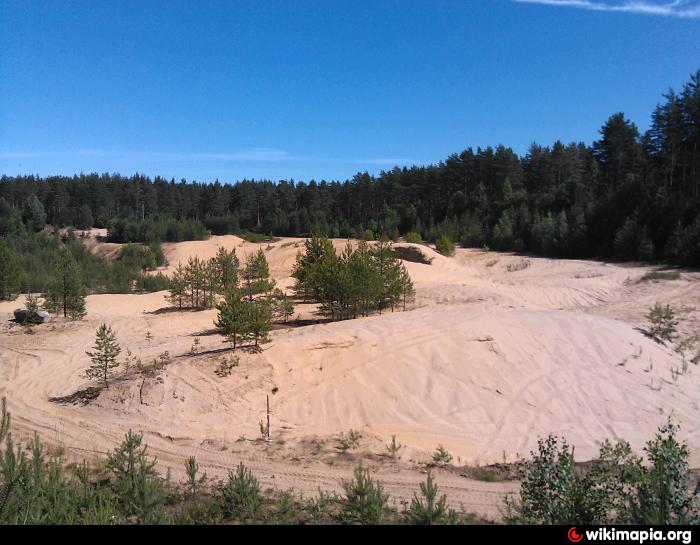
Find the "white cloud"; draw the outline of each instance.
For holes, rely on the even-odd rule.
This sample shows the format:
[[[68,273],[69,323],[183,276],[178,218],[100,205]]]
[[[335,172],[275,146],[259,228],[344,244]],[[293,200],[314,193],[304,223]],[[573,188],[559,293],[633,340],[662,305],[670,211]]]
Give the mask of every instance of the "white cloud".
[[[684,18],[700,18],[700,2],[693,0],[679,0],[660,2],[655,2],[648,0],[626,0],[619,2],[606,2],[591,0],[512,0],[521,3],[528,3],[562,7],[570,7],[596,11],[602,11],[656,15]]]
[[[242,162],[249,161],[272,162],[297,159],[285,151],[265,148],[254,148],[235,152],[213,153],[196,153],[188,152],[184,153],[168,152],[145,152],[117,150],[90,150],[82,149],[78,150],[35,152],[0,151],[0,159],[41,158],[74,157],[79,156],[104,157],[130,161],[237,161]]]

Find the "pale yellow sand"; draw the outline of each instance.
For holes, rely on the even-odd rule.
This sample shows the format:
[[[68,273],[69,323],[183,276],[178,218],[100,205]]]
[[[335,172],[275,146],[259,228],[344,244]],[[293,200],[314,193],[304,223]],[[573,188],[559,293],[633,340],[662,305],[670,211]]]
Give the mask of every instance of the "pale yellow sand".
[[[177,474],[185,457],[194,454],[211,475],[219,476],[242,460],[252,467],[265,485],[314,493],[318,485],[337,490],[338,480],[349,475],[355,462],[338,456],[334,448],[338,433],[354,428],[364,432],[360,452],[397,498],[410,498],[423,476],[421,465],[441,443],[463,464],[513,461],[536,447],[537,438],[550,432],[565,435],[576,447],[576,459],[591,459],[603,439],[627,439],[639,450],[669,415],[674,415],[691,447],[693,464],[700,465],[700,370],[691,364],[688,373],[672,378],[682,365],[677,353],[643,336],[644,314],[656,300],[678,307],[684,333],[699,330],[700,273],[684,273],[679,281],[636,283],[649,267],[523,257],[475,250],[458,250],[455,257],[447,258],[419,245],[432,264],[406,263],[418,291],[412,309],[354,320],[274,331],[262,354],[240,353],[240,364],[224,379],[213,372],[228,346],[212,329],[216,311],[153,313],[167,306],[164,292],[144,295],[97,295],[88,297],[88,317],[81,322],[57,322],[35,328],[33,336],[4,322],[0,327],[0,395],[7,396],[17,434],[26,436],[35,431],[74,454],[91,455],[111,450],[129,428],[142,430],[159,461]],[[144,405],[139,402],[140,379],[116,382],[94,403],[84,406],[50,404],[48,397],[66,395],[91,384],[82,377],[96,328],[104,321],[114,328],[122,346],[148,362],[167,350],[173,359],[158,377],[144,384]],[[250,244],[232,235],[201,241],[162,245],[169,263],[166,274],[191,255],[211,258],[219,245],[236,249],[240,258],[263,247],[279,285],[290,287],[289,273],[304,239],[282,239],[274,243]],[[437,480],[454,504],[496,518],[503,493],[517,489],[513,483],[480,483],[447,471],[437,471]],[[274,444],[251,441],[259,436],[259,421],[264,418],[266,394],[271,401]],[[405,446],[401,463],[390,463],[377,457],[393,434]],[[0,303],[0,316],[7,320],[21,301]],[[300,304],[294,312],[310,318],[315,307]],[[195,336],[200,338],[200,355],[190,355]],[[94,241],[91,249],[101,253],[101,243]],[[346,241],[333,241],[340,250]]]

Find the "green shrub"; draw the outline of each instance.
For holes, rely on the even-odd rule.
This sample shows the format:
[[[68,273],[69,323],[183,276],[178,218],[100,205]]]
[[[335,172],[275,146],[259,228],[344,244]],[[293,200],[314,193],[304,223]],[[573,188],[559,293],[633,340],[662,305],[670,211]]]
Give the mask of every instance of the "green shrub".
[[[389,494],[385,494],[382,485],[373,480],[368,469],[363,468],[360,462],[354,472],[354,478],[349,481],[340,481],[344,494],[340,500],[343,522],[351,522],[363,524],[380,524],[385,521],[391,511],[388,505]]]
[[[422,239],[419,233],[415,232],[410,232],[405,235],[405,241],[409,243],[413,243],[417,244],[422,242]]]
[[[440,253],[446,256],[450,256],[454,255],[455,249],[454,243],[450,237],[446,234],[442,234],[436,241],[436,250]]]
[[[650,324],[648,332],[651,337],[657,340],[664,341],[672,341],[676,336],[678,322],[675,317],[675,312],[668,304],[664,306],[657,302],[650,310],[646,317]]]
[[[241,461],[238,466],[236,472],[229,471],[227,481],[221,488],[221,496],[224,512],[242,522],[250,521],[255,524],[261,506],[262,500],[259,482]]]
[[[420,483],[421,499],[415,494],[408,509],[405,514],[406,521],[410,524],[419,525],[428,525],[451,524],[456,523],[456,513],[447,507],[447,498],[445,494],[438,498],[438,487],[434,482],[429,471],[425,483]]]
[[[639,282],[648,281],[673,280],[677,280],[680,279],[680,273],[676,271],[653,271],[645,274],[640,278]]]
[[[434,464],[441,465],[443,466],[449,464],[453,458],[451,454],[441,445],[439,445],[433,455],[432,460]]]

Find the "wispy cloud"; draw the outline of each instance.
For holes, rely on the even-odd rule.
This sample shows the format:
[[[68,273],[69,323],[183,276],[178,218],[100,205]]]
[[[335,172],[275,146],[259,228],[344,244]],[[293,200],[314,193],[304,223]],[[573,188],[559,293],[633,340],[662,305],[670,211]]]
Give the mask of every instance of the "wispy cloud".
[[[595,11],[621,12],[684,18],[700,18],[700,1],[694,0],[679,0],[659,2],[648,0],[626,0],[618,2],[589,0],[512,0],[519,3],[527,3],[563,7],[569,7]]]
[[[43,152],[39,151],[24,152],[10,151],[0,151],[0,159],[46,158],[69,157],[98,157],[130,161],[185,161],[196,162],[200,161],[237,162],[255,161],[264,162],[273,162],[296,159],[286,151],[266,148],[254,148],[233,152],[211,153],[185,152],[187,153],[111,150],[85,150],[47,151]]]
[[[284,150],[269,148],[252,148],[243,150],[230,152],[174,152],[152,151],[108,150],[83,149],[58,151],[0,151],[0,160],[38,159],[87,158],[126,162],[183,162],[200,163],[211,162],[215,163],[226,162],[262,162],[266,163],[300,161],[312,163],[336,163],[357,165],[390,166],[412,164],[416,163],[416,159],[401,157],[355,158],[306,156],[294,155]]]

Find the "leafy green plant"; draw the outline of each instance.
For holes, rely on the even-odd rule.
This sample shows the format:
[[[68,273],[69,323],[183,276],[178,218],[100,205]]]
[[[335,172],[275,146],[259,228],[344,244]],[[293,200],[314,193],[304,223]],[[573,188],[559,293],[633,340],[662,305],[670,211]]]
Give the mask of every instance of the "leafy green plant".
[[[126,435],[124,441],[113,451],[108,454],[107,467],[114,476],[115,493],[118,500],[121,512],[127,517],[134,516],[139,522],[151,524],[161,521],[162,515],[162,501],[163,493],[162,486],[155,469],[156,461],[147,458],[147,446],[142,445],[143,433],[133,433],[130,429]]]
[[[438,487],[434,482],[431,474],[429,471],[425,482],[420,484],[421,498],[415,493],[408,510],[405,514],[406,521],[411,524],[422,525],[454,524],[456,521],[456,513],[447,507],[447,499],[446,495],[438,496]]]
[[[185,469],[187,478],[186,485],[187,491],[190,497],[196,497],[198,492],[205,484],[207,480],[207,476],[205,471],[200,477],[199,472],[199,467],[194,456],[189,456],[185,462]]]
[[[445,466],[451,462],[453,458],[451,454],[441,445],[438,446],[433,454],[432,458],[432,462],[437,465]]]
[[[673,341],[677,334],[677,329],[678,321],[674,310],[668,304],[664,306],[657,302],[649,311],[646,317],[650,325],[648,330],[649,336],[659,341]]]
[[[250,521],[255,524],[262,503],[262,499],[259,482],[241,461],[238,466],[236,472],[229,471],[227,481],[221,488],[221,496],[223,507],[225,514],[232,516],[243,522]]]
[[[639,280],[639,282],[650,281],[672,280],[676,280],[680,279],[680,273],[676,271],[653,271],[644,274]]]
[[[450,256],[454,255],[455,251],[455,247],[454,243],[450,237],[446,233],[439,236],[436,242],[436,250],[440,253],[446,256]]]
[[[364,469],[360,462],[354,472],[354,478],[349,481],[342,480],[341,484],[344,494],[340,499],[343,521],[364,524],[380,524],[386,519],[391,510],[388,506],[389,495],[385,493],[381,484],[373,480],[368,469]]]

